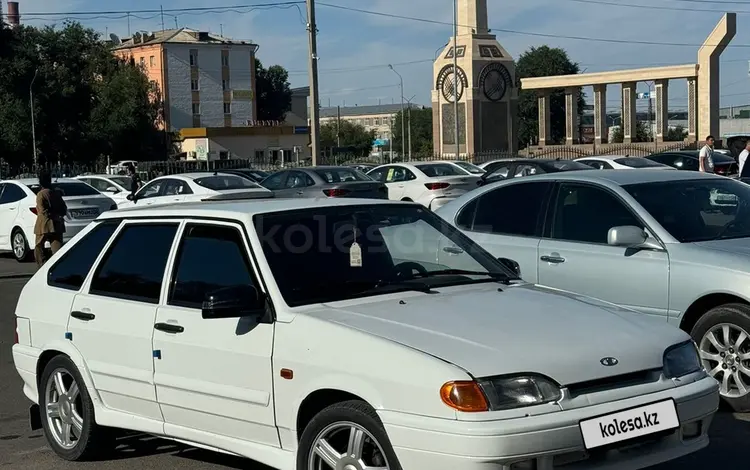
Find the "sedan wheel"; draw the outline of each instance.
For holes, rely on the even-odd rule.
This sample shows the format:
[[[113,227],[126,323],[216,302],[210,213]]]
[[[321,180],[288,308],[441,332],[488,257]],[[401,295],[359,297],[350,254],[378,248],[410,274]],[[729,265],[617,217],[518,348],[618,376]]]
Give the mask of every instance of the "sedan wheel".
[[[21,230],[17,229],[13,232],[12,241],[12,248],[15,259],[20,262],[26,261],[29,257],[30,252],[28,244],[26,238]]]
[[[332,424],[323,430],[316,439],[309,459],[308,470],[344,469],[349,470],[385,470],[389,468],[385,454],[381,446],[373,436],[361,426],[354,423],[345,422]]]
[[[743,328],[732,324],[722,323],[714,326],[704,334],[699,346],[701,358],[706,369],[710,375],[720,382],[721,390],[721,395],[730,398],[738,398],[747,395],[750,391],[750,336]]]

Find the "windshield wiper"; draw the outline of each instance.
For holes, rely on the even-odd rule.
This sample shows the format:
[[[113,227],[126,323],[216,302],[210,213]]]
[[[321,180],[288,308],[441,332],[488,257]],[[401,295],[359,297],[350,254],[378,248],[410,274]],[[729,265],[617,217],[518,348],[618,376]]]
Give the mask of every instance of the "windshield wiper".
[[[411,290],[426,293],[434,293],[433,289],[426,284],[422,283],[416,283],[410,280],[382,280],[377,282],[374,288],[377,289],[384,287],[396,287],[401,288],[404,290]]]
[[[454,269],[444,269],[446,270],[430,271],[426,273],[418,273],[413,276],[416,278],[426,278],[445,275],[483,276],[490,277],[492,281],[500,282],[506,284],[506,285],[515,280],[520,280],[520,278],[508,276],[507,274],[489,272]]]

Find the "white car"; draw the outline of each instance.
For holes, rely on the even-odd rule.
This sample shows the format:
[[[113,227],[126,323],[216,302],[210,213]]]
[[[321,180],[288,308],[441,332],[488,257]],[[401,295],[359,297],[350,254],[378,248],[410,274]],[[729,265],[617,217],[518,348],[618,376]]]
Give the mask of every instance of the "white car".
[[[242,456],[281,470],[462,470],[551,468],[564,462],[594,468],[638,469],[688,454],[709,445],[708,428],[718,405],[718,383],[703,370],[695,345],[686,333],[642,315],[590,299],[526,284],[500,262],[421,205],[361,199],[323,199],[311,205],[309,200],[280,199],[182,204],[107,213],[45,264],[24,286],[16,307],[16,343],[11,350],[30,408],[32,429],[43,428],[50,448],[65,460],[85,460],[112,448],[111,428],[122,428]]]
[[[595,156],[579,158],[573,161],[579,162],[600,170],[611,169],[643,169],[666,170],[675,170],[672,167],[652,161],[643,157],[636,157],[625,155],[603,155],[601,156]]]
[[[37,215],[36,204],[36,195],[41,188],[37,179],[0,180],[0,251],[11,251],[18,262],[27,261],[33,253],[33,244],[35,240],[34,229]],[[115,200],[101,194],[92,187],[77,179],[53,179],[53,189],[61,191],[69,213],[64,217],[65,231],[63,241],[67,242],[103,212],[118,209]]]
[[[127,195],[127,201],[119,206],[123,208],[201,201],[208,199],[224,199],[256,197],[261,198],[273,198],[273,192],[247,179],[236,175],[213,172],[196,172],[190,173],[157,177],[151,180],[139,189],[135,196]]]
[[[435,210],[467,192],[478,187],[479,176],[470,174],[465,170],[451,162],[426,162],[410,164],[403,163],[383,165],[375,168],[366,174],[375,180],[384,182],[388,188],[389,200],[404,201],[411,201],[419,203],[430,209]]]
[[[74,178],[87,183],[101,193],[106,195],[111,198],[119,205],[126,203],[128,194],[130,193],[131,179],[129,176],[111,175],[101,175],[94,174],[90,175],[81,175]]]

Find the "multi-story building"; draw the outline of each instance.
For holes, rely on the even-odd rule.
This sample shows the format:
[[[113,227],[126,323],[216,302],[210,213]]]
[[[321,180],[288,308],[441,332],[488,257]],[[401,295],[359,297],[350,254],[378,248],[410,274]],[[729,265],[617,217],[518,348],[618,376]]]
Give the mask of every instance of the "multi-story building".
[[[345,107],[333,107],[321,108],[320,115],[320,120],[321,124],[336,122],[339,117],[343,121],[347,121],[361,125],[367,130],[374,130],[378,148],[379,146],[387,146],[391,139],[392,132],[392,126],[395,121],[396,114],[401,111],[401,104],[387,104],[385,105],[376,105]],[[404,110],[411,106],[414,110],[420,106],[404,104]]]

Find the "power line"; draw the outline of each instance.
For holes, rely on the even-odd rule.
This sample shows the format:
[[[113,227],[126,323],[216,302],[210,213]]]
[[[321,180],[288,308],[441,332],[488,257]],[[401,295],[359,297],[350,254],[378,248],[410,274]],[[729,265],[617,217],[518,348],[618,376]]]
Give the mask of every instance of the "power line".
[[[164,13],[212,12],[219,10],[240,9],[270,7],[290,6],[304,4],[304,1],[286,1],[282,2],[275,2],[248,4],[230,5],[224,6],[163,9]],[[70,17],[94,15],[122,15],[149,14],[149,13],[158,14],[162,13],[160,9],[143,9],[141,10],[98,11],[72,12],[38,12],[26,13],[22,15],[23,18],[30,16],[38,17],[53,16],[63,16]],[[9,16],[5,12],[2,16]]]

